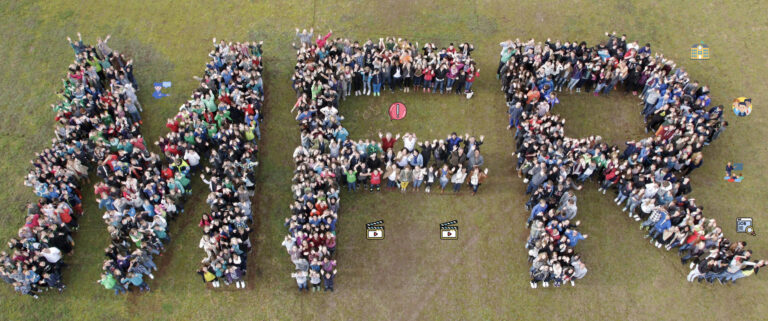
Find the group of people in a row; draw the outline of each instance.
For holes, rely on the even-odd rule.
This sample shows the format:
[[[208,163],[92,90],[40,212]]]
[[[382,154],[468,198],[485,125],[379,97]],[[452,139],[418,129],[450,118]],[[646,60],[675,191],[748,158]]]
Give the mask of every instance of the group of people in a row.
[[[498,72],[507,95],[511,128],[515,128],[518,175],[525,175],[526,192],[531,195],[527,205],[532,210],[528,219],[531,230],[526,246],[530,251],[532,288],[542,281],[545,287],[551,282],[557,285],[583,277],[587,270],[573,249],[576,244],[587,237],[576,230],[578,226],[575,190],[581,189],[581,183],[594,176],[599,191],[605,194],[609,189],[618,192],[614,202],[635,221],[642,221],[640,228],[648,230],[646,236],[654,246],[668,250],[677,247],[683,264],[690,262],[691,271],[688,280],[732,281],[755,273],[766,261],[750,261],[751,252],[745,249],[746,242],[732,242],[726,238],[715,220],[704,218],[701,207],[686,195],[692,191],[688,174],[702,165],[702,149],[721,134],[727,125],[722,119],[722,106],[712,106],[708,88],[691,79],[684,70],[662,56],[652,54],[649,43],[642,47],[609,33],[607,40],[593,47],[587,47],[586,43],[517,41],[502,42],[501,61]],[[564,136],[565,120],[549,113],[552,106],[550,98],[554,91],[561,91],[567,81],[569,88],[580,86],[597,94],[605,94],[622,84],[626,91],[641,96],[647,130],[655,132],[653,136],[639,141],[630,141],[622,148],[606,144],[599,136],[579,139]]]
[[[469,94],[473,84],[479,76],[479,70],[469,54],[475,49],[470,43],[462,43],[457,46],[451,43],[446,47],[440,48],[433,43],[426,43],[419,49],[419,42],[412,43],[405,39],[392,37],[379,38],[377,42],[370,39],[363,43],[340,38],[330,39],[332,32],[318,38],[313,44],[314,29],[300,31],[296,29],[296,35],[300,41],[296,46],[301,56],[309,50],[316,50],[309,55],[322,59],[329,57],[334,60],[330,63],[341,65],[333,80],[338,84],[336,90],[340,98],[345,100],[349,96],[369,95],[380,96],[382,90],[410,92],[412,90],[428,93],[444,93]],[[314,81],[307,85],[313,92],[322,90],[323,83]],[[299,79],[295,74],[293,79]]]
[[[480,152],[479,146],[483,143],[483,136],[478,140],[473,136],[466,134],[462,137],[454,133],[449,134],[446,139],[418,141],[416,133],[409,133],[393,135],[389,132],[385,134],[379,133],[380,141],[368,139],[355,141],[346,137],[331,137],[328,144],[320,128],[311,133],[302,133],[302,145],[295,150],[294,157],[307,149],[317,149],[328,153],[332,159],[340,160],[328,169],[329,173],[340,187],[346,186],[348,191],[366,190],[370,192],[380,192],[383,185],[385,190],[418,191],[431,192],[433,186],[439,187],[441,195],[450,183],[454,193],[459,193],[462,185],[467,184],[472,188],[471,194],[475,195],[487,177],[488,169],[483,169],[484,159]],[[399,151],[395,153],[395,144],[402,139],[403,146]]]
[[[380,39],[377,43],[369,40],[362,44],[345,39],[330,39],[330,33],[312,43],[312,34],[296,32],[301,41],[297,53],[297,62],[293,79],[293,86],[298,98],[291,111],[297,113],[301,143],[294,151],[293,155],[296,166],[292,183],[294,202],[290,207],[291,215],[285,223],[289,233],[283,242],[297,270],[293,275],[300,289],[308,289],[307,277],[314,290],[324,283],[326,290],[333,290],[333,281],[336,274],[334,255],[336,247],[336,227],[340,203],[339,189],[346,184],[348,190],[367,189],[372,192],[381,190],[382,181],[386,180],[389,188],[406,192],[411,185],[413,190],[421,190],[422,184],[428,193],[434,183],[439,183],[442,191],[451,179],[454,183],[454,191],[458,192],[462,184],[468,180],[473,187],[474,193],[485,178],[488,170],[482,170],[483,160],[478,148],[483,142],[467,135],[463,139],[454,133],[445,140],[419,143],[415,135],[406,133],[402,138],[404,147],[398,150],[394,145],[402,136],[379,133],[381,143],[369,139],[356,141],[348,139],[349,133],[341,124],[344,118],[339,113],[339,103],[348,96],[373,93],[377,96],[382,86],[389,86],[391,90],[416,88],[423,91],[442,92],[455,88],[457,76],[465,80],[464,90],[470,90],[471,83],[478,74],[470,55],[473,47],[466,43],[456,48],[452,45],[440,49],[434,44],[425,45],[422,52],[408,40],[394,38]],[[454,76],[448,81],[448,70],[453,70]]]
[[[234,284],[238,289],[246,287],[247,256],[252,247],[249,226],[253,221],[251,200],[255,192],[255,173],[258,151],[257,140],[261,138],[260,127],[263,120],[262,107],[264,102],[262,52],[262,42],[230,43],[213,39],[214,47],[199,86],[191,96],[191,100],[182,105],[177,115],[167,121],[167,127],[172,131],[158,143],[168,158],[180,163],[194,171],[200,166],[200,155],[207,157],[208,163],[200,176],[209,193],[205,201],[210,207],[210,212],[204,213],[198,225],[204,233],[198,245],[206,254],[198,271],[204,283],[212,283],[213,288]]]

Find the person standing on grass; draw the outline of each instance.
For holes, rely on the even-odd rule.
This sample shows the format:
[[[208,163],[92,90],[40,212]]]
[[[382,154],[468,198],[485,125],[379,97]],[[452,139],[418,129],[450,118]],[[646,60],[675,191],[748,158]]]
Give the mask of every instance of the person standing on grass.
[[[386,166],[386,171],[384,175],[386,177],[387,181],[387,189],[392,190],[393,190],[398,186],[397,183],[399,171],[400,171],[395,164],[390,164]]]
[[[121,293],[125,294],[126,292],[125,288],[116,280],[112,273],[106,273],[102,274],[102,278],[96,283],[100,283],[105,289],[110,290],[114,289],[115,296]]]
[[[482,155],[480,153],[479,149],[475,148],[474,149],[474,150],[470,156],[468,158],[468,168],[472,169],[476,168],[481,167],[484,165],[484,159]]]
[[[307,271],[303,270],[299,270],[299,271],[291,274],[292,278],[295,278],[297,283],[299,292],[303,290],[305,290],[309,291],[309,290],[307,286],[307,279],[308,275]]]
[[[136,105],[135,105],[131,99],[126,99],[125,102],[126,112],[130,115],[130,119],[131,117],[133,123],[141,123],[141,117],[138,110]]]
[[[508,40],[499,44],[502,48],[499,65],[497,69],[497,79],[499,79],[501,74],[502,69],[513,56],[516,52],[516,47],[512,40]]]
[[[547,171],[545,163],[541,163],[539,167],[532,168],[528,174],[532,176],[526,189],[526,194],[530,194],[532,192],[548,179]]]
[[[537,288],[538,282],[542,282],[544,287],[549,287],[548,281],[550,277],[550,273],[551,273],[549,265],[542,265],[531,274],[531,279],[530,283],[532,288]]]
[[[149,292],[150,290],[149,286],[144,282],[143,277],[141,273],[130,273],[120,282],[123,284],[129,284],[136,287],[139,287],[141,293],[145,291]]]
[[[454,175],[451,177],[451,181],[453,184],[453,189],[454,193],[459,193],[461,187],[464,183],[466,179],[467,175],[466,168],[463,168],[461,164],[459,164]]]
[[[443,193],[447,184],[449,183],[452,172],[448,167],[448,164],[444,164],[442,168],[438,171],[437,175],[439,178],[439,182],[441,189],[441,194]]]
[[[404,147],[409,153],[413,153],[417,142],[417,137],[415,133],[405,133],[402,138]]]
[[[346,177],[347,187],[348,187],[348,191],[356,191],[357,171],[354,169],[349,169],[344,171],[344,173]]]
[[[311,27],[308,33],[306,29],[303,29],[300,33],[299,28],[295,28],[296,33],[295,37],[299,40],[299,44],[298,45],[294,42],[292,45],[294,49],[298,49],[302,47],[307,47],[311,46],[313,37],[314,35],[314,31]]]
[[[406,165],[400,172],[398,179],[399,179],[399,185],[402,193],[405,193],[409,184],[412,179],[412,171],[410,165]]]
[[[574,279],[575,280],[581,279],[585,277],[588,271],[585,264],[582,262],[579,255],[574,255],[572,259],[571,260],[571,265],[573,266],[574,272],[572,278],[570,282],[572,286],[576,286],[575,285]]]
[[[321,274],[314,270],[311,270],[309,275],[310,279],[310,283],[312,284],[312,288],[311,291],[314,292],[319,292],[321,288]]]
[[[79,31],[77,34],[78,38],[78,42],[73,42],[71,38],[67,36],[67,40],[74,51],[76,57],[80,56],[86,49],[86,47],[83,43],[81,34]]]
[[[464,87],[464,93],[467,94],[471,92],[471,88],[473,84],[475,81],[479,76],[480,69],[475,70],[475,69],[474,65],[470,65],[468,70],[466,76]]]
[[[526,222],[530,227],[531,222],[540,214],[545,213],[548,207],[546,200],[543,198],[539,200],[538,204],[533,207],[529,216],[529,217]]]
[[[440,90],[440,94],[443,94],[445,90],[445,82],[446,76],[448,72],[447,66],[443,63],[441,63],[435,72],[434,80],[435,79],[433,88],[433,92],[436,93]]]
[[[485,169],[481,171],[479,167],[474,167],[472,174],[470,177],[470,184],[472,188],[472,196],[474,196],[477,192],[479,188],[479,187],[484,181],[487,178],[488,168],[485,168]],[[477,150],[474,152],[479,153]]]
[[[335,268],[332,272],[324,271],[323,272],[323,279],[325,288],[324,291],[329,291],[329,289],[332,293],[334,290],[334,281],[337,271]]]
[[[429,93],[433,92],[434,83],[433,80],[435,76],[435,70],[434,70],[432,65],[428,65],[423,71],[423,79],[424,79],[422,92]]]
[[[378,69],[374,69],[370,77],[370,81],[371,85],[373,88],[373,96],[380,96],[381,89],[383,81],[383,77]]]
[[[418,166],[415,166],[412,172],[413,182],[413,191],[419,191],[422,184],[425,176],[426,174],[426,170],[420,166],[416,165]]]
[[[433,166],[429,166],[425,173],[426,178],[425,179],[425,190],[426,194],[431,192],[431,188],[435,181],[437,177],[437,173],[434,168]]]
[[[374,192],[374,188],[377,192],[380,191],[382,173],[381,169],[377,168],[371,172],[370,183],[370,192]]]
[[[394,138],[390,132],[388,132],[384,135],[383,136],[381,132],[379,132],[379,136],[381,140],[381,148],[384,152],[390,149],[393,149],[396,142],[400,137],[400,134],[397,134]]]

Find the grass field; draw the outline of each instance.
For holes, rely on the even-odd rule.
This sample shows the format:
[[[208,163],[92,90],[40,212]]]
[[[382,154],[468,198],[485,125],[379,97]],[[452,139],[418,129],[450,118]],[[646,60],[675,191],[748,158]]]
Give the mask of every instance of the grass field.
[[[54,117],[48,107],[73,55],[65,39],[81,31],[87,43],[112,33],[111,47],[134,58],[144,112],[143,134],[152,141],[166,132],[165,121],[197,85],[191,77],[202,72],[213,37],[235,41],[264,40],[267,100],[254,228],[255,252],[249,260],[248,290],[207,290],[194,272],[203,254],[197,245],[201,233],[196,223],[205,209],[203,187],[196,181],[197,198],[188,203],[186,216],[171,224],[172,242],[148,294],[115,295],[96,284],[108,235],[92,197],[86,198],[86,215],[75,238],[77,244],[64,276],[68,287],[63,295],[48,293],[37,301],[16,295],[10,286],[0,285],[0,320],[147,320],[315,319],[326,320],[537,319],[765,319],[768,279],[762,273],[731,286],[688,284],[677,256],[651,247],[631,221],[591,184],[579,194],[579,215],[589,239],[578,245],[590,272],[575,288],[531,290],[527,282],[523,184],[513,173],[512,144],[506,124],[504,101],[493,74],[498,63],[499,42],[510,37],[599,41],[605,31],[623,32],[674,59],[702,83],[710,84],[715,103],[726,104],[740,95],[752,96],[756,109],[748,118],[737,118],[728,110],[729,129],[705,153],[704,166],[693,173],[693,194],[707,215],[718,219],[729,237],[746,239],[758,258],[768,255],[767,190],[760,182],[768,179],[764,77],[768,71],[767,2],[753,1],[706,3],[699,1],[552,1],[545,4],[527,1],[314,1],[173,2],[137,0],[131,1],[0,1],[0,106],[0,205],[0,238],[4,241],[14,235],[23,222],[23,206],[35,196],[22,182],[33,154],[49,145]],[[337,289],[334,294],[298,294],[289,275],[293,266],[280,244],[285,233],[282,223],[290,202],[291,152],[299,140],[294,120],[288,112],[295,100],[289,78],[294,66],[293,29],[313,26],[319,33],[333,28],[334,35],[363,40],[393,35],[445,45],[450,41],[472,41],[481,72],[472,101],[459,97],[401,93],[347,100],[340,107],[352,136],[373,138],[377,131],[416,132],[420,138],[439,138],[452,131],[485,135],[484,156],[491,175],[477,197],[415,194],[344,194],[340,223]],[[556,110],[568,118],[568,135],[599,134],[613,142],[644,137],[636,99],[615,91],[610,98],[563,94]],[[462,239],[448,242],[438,240],[437,223],[458,218]],[[738,185],[721,180],[726,161],[744,162],[746,180]],[[384,219],[388,238],[376,242],[364,240],[364,222]],[[735,217],[753,216],[758,237],[735,234]],[[711,61],[689,61],[689,46],[701,41],[711,46]],[[406,120],[390,122],[385,110],[393,101],[403,101],[409,108]],[[172,81],[171,96],[160,100],[151,99],[151,82]]]

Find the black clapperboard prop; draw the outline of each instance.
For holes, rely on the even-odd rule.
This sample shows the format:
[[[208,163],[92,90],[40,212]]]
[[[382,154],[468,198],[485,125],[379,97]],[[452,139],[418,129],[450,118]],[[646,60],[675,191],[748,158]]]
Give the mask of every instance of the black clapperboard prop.
[[[380,226],[385,222],[383,220],[379,220],[374,222],[366,223],[366,227],[367,239],[372,240],[383,240],[384,238],[384,226]]]
[[[445,222],[440,224],[440,239],[445,240],[458,240],[458,226],[454,226],[459,221],[455,220]]]

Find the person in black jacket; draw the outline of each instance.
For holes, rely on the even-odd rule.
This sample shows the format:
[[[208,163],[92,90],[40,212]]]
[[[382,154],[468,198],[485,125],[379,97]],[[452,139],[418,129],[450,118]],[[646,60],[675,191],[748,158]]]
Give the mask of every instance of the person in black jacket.
[[[448,70],[447,66],[443,63],[444,64],[440,64],[439,68],[435,71],[434,87],[432,91],[436,93],[439,89],[441,95],[442,94],[443,94],[445,90],[445,81]]]
[[[421,150],[421,154],[423,159],[423,168],[425,168],[429,167],[429,163],[434,152],[435,149],[434,144],[427,140],[418,145]]]

